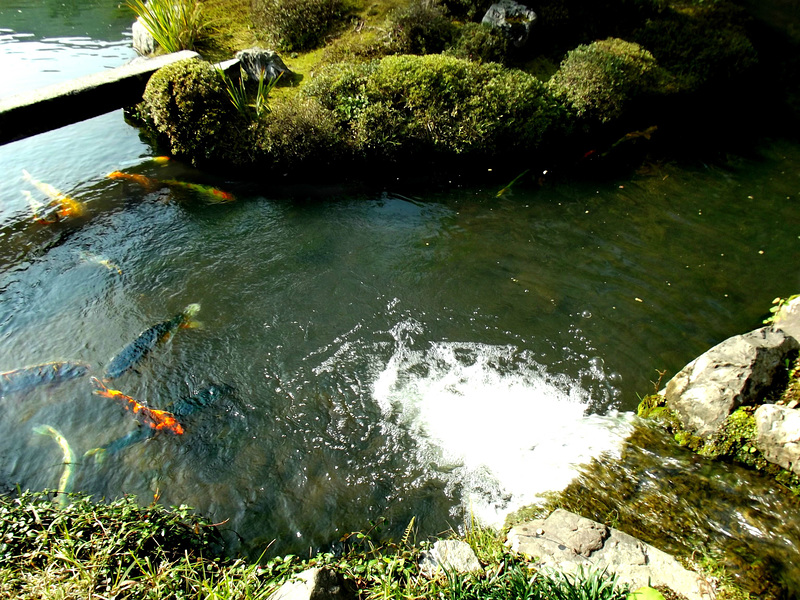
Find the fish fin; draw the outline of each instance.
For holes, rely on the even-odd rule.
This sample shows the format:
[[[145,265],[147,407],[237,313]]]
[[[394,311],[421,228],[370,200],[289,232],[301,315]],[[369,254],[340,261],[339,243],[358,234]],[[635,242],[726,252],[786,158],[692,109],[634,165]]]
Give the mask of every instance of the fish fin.
[[[83,457],[86,458],[93,457],[96,465],[102,464],[104,462],[107,453],[105,449],[101,447],[91,449],[84,453]]]
[[[203,329],[204,327],[203,323],[199,321],[188,321],[182,324],[181,324],[180,328],[185,329]]]

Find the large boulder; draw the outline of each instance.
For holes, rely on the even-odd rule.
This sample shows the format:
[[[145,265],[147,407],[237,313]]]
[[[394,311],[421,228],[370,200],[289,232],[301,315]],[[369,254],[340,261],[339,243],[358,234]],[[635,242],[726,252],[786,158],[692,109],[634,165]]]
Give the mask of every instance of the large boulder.
[[[508,543],[514,551],[537,558],[537,566],[551,567],[566,573],[575,572],[580,568],[605,569],[616,574],[621,582],[627,583],[633,588],[665,585],[690,600],[713,600],[715,593],[714,585],[702,576],[686,569],[672,556],[623,532],[559,508],[542,520],[534,520],[512,528],[507,537]]]
[[[748,333],[732,337],[715,346],[683,368],[666,386],[666,406],[677,415],[686,430],[705,439],[709,439],[718,433],[727,416],[738,407],[763,403],[764,396],[786,375],[785,360],[795,356],[800,345],[794,338],[768,326]]]
[[[529,8],[512,0],[500,0],[489,7],[482,20],[483,24],[498,28],[507,36],[514,46],[521,47],[527,43],[531,31],[537,20],[537,14]]]
[[[154,38],[151,33],[147,30],[140,18],[138,17],[132,26],[132,44],[134,49],[142,56],[147,56],[154,53],[156,49],[156,43]]]
[[[796,409],[770,404],[761,405],[755,412],[756,428],[756,435],[755,444],[767,460],[780,466],[800,476],[800,411]]]

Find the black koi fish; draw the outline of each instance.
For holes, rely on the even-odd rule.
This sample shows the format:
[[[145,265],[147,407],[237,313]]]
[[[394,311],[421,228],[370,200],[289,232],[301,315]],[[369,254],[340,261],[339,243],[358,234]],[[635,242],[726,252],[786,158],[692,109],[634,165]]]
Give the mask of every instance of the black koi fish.
[[[83,363],[66,361],[59,361],[21,368],[14,370],[0,373],[0,396],[13,392],[24,391],[38,386],[49,385],[56,385],[64,381],[80,377],[89,372],[89,365]]]
[[[104,380],[110,380],[120,376],[135,366],[160,342],[168,338],[175,329],[197,326],[189,320],[200,310],[200,304],[190,304],[182,312],[170,319],[157,324],[144,331],[134,340],[113,357],[107,366],[104,375]]]

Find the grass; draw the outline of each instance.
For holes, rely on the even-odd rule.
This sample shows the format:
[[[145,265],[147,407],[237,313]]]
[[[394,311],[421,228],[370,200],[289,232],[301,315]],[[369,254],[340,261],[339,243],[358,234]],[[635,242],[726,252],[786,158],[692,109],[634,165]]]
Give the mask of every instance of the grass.
[[[485,566],[484,572],[473,575],[445,572],[431,578],[422,575],[419,568],[420,553],[429,544],[413,542],[414,518],[398,542],[373,540],[379,532],[380,523],[368,531],[345,535],[342,552],[321,554],[304,561],[294,556],[275,558],[260,565],[237,558],[217,558],[222,548],[215,526],[194,514],[188,507],[141,506],[130,496],[109,503],[95,502],[83,495],[70,495],[71,504],[60,509],[50,492],[25,492],[14,498],[0,498],[0,596],[24,599],[133,598],[201,598],[258,600],[267,598],[290,577],[310,567],[330,567],[342,575],[347,586],[365,600],[464,600],[473,598],[535,600],[621,600],[627,591],[611,575],[600,571],[580,571],[574,575],[534,570],[523,558],[510,552],[493,531],[471,524],[466,538]]]

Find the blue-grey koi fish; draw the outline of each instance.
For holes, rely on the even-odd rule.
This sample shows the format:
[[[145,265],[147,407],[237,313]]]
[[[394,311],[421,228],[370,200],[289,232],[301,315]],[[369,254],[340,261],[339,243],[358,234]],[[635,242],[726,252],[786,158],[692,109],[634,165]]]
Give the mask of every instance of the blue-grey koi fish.
[[[170,319],[157,324],[144,331],[132,342],[126,346],[116,355],[110,361],[106,368],[104,375],[104,380],[110,380],[120,376],[135,366],[160,342],[166,340],[177,328],[188,328],[198,326],[190,319],[200,311],[200,304],[190,304],[182,312]]]
[[[89,365],[83,363],[66,361],[59,361],[21,368],[6,372],[0,373],[0,396],[14,392],[24,391],[38,386],[59,384],[64,381],[80,377],[89,372]]]
[[[233,392],[233,387],[223,384],[219,385],[213,384],[188,397],[180,399],[165,407],[164,411],[177,418],[182,419],[210,405],[218,398],[226,396]],[[145,441],[155,436],[161,430],[148,426],[139,426],[127,434],[101,447],[92,449],[86,452],[84,456],[94,456],[96,462],[101,463],[107,456],[115,454],[128,447],[140,442]],[[179,427],[184,431],[179,422]]]

